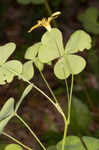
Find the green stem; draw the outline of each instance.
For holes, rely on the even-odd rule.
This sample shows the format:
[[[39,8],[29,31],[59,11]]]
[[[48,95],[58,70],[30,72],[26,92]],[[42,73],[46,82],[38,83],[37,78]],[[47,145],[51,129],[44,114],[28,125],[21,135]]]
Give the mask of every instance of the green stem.
[[[53,101],[49,96],[46,95],[48,94],[46,94],[40,89],[35,85],[22,76],[20,75],[19,77],[22,79],[24,79],[22,80],[26,82],[34,88],[44,96],[51,102],[61,115],[63,116],[64,113],[63,113],[62,109],[61,109],[59,104],[54,102]]]
[[[53,104],[56,108],[57,109],[55,101],[54,103],[53,100],[48,96],[40,89],[35,85],[29,81],[22,77],[24,81],[33,86],[33,88],[34,88],[44,96]]]
[[[70,120],[71,108],[72,95],[73,86],[74,80],[74,76],[72,74],[71,86],[69,99],[68,104],[68,126],[70,124]]]
[[[47,0],[44,0],[44,4],[46,9],[48,12],[49,16],[53,15],[52,14],[52,12]]]
[[[4,132],[2,132],[3,135],[9,138],[15,142],[20,145],[24,148],[28,150],[32,150],[32,149],[22,143],[21,142],[10,135]]]
[[[67,96],[69,102],[69,90],[68,86],[67,79],[65,79],[65,83],[67,91]]]
[[[44,4],[47,11],[50,17],[52,14],[52,12],[50,7],[48,3],[48,0],[44,0]],[[51,21],[53,22],[55,28],[56,26],[57,28],[57,25],[55,21],[56,20]]]
[[[57,108],[56,105],[50,97],[48,96],[40,89],[35,85],[29,81],[21,75],[17,74],[17,72],[16,72],[12,69],[9,68],[10,69],[8,70],[8,68],[6,67],[4,67],[9,71],[9,70],[12,72],[18,76],[19,77],[21,77],[19,78],[26,82],[34,88],[44,96]]]
[[[35,136],[35,138],[40,145],[44,150],[46,150],[45,146],[44,146],[36,135],[29,126],[19,115],[15,113],[15,116],[23,123],[33,136],[34,138]]]
[[[62,150],[64,150],[64,144],[65,146],[67,132],[69,123],[70,123],[70,117],[71,107],[72,93],[73,88],[74,76],[72,75],[71,87],[70,92],[70,97],[69,94],[69,90],[68,93],[68,117],[67,121],[65,116],[63,116],[64,120],[65,127],[64,128],[64,132],[62,146]],[[67,87],[67,85],[65,86]],[[66,82],[65,81],[65,83],[66,83]],[[69,89],[67,89],[67,90],[68,90]]]
[[[27,79],[22,76],[23,76],[18,74],[18,75],[21,79],[23,79],[23,81],[27,82],[30,85],[34,88],[44,96],[51,102],[58,111],[63,116],[63,120],[65,115],[64,114],[60,106],[58,103],[53,102],[53,100],[48,96],[40,89],[37,86],[30,82],[30,81],[28,81]],[[23,123],[28,129],[31,133],[36,139],[42,147],[45,150],[47,149],[42,144],[34,133],[29,126],[24,121],[20,116],[15,113],[16,116],[20,119],[20,121],[22,121]],[[11,72],[16,73],[14,70],[11,69]],[[64,121],[65,121],[65,120]]]
[[[26,82],[34,88],[44,96],[57,108],[56,105],[50,97],[48,96],[40,89],[35,85],[29,81],[21,75],[17,74],[18,73],[13,70],[9,68],[10,69],[8,70],[8,68],[6,67],[4,67],[9,71],[10,70],[12,72],[18,76],[19,77],[21,77],[19,78]]]
[[[42,72],[39,70],[40,72],[40,74],[48,88],[56,103],[58,103],[58,101],[50,86],[46,79],[45,78]]]
[[[62,144],[62,150],[64,150],[64,146],[65,144],[66,138],[68,127],[68,123],[65,116],[64,117],[64,125],[65,123],[64,132]]]

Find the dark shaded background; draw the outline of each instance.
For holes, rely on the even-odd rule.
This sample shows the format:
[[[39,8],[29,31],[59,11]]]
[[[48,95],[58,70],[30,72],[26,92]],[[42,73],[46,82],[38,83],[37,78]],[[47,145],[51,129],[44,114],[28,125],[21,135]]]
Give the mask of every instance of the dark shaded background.
[[[16,50],[12,57],[20,60],[24,63],[24,54],[27,48],[36,42],[40,41],[41,37],[46,30],[43,28],[39,28],[30,33],[27,32],[32,26],[36,24],[37,20],[49,16],[49,12],[44,4],[40,5],[31,4],[25,5],[20,5],[17,1],[9,0],[0,0],[0,43],[1,45],[11,41],[15,42],[17,46]],[[98,83],[99,77],[98,78],[99,68],[99,35],[89,32],[93,40],[92,47],[91,51],[87,53],[83,53],[83,55],[87,61],[87,66],[84,72],[75,78],[74,95],[79,98],[82,102],[86,104],[86,105],[90,111],[91,117],[91,121],[88,127],[88,132],[81,131],[77,131],[75,126],[73,130],[71,128],[68,133],[69,135],[73,134],[81,136],[84,135],[88,135],[96,137],[99,137],[99,81]],[[32,91],[23,102],[19,111],[19,114],[29,123],[31,127],[35,132],[41,139],[41,140],[47,144],[47,146],[55,144],[55,142],[59,141],[62,137],[64,126],[63,121],[61,117],[53,107],[44,97],[34,90]],[[82,12],[84,12],[87,8],[91,7],[95,7],[99,11],[99,0],[49,0],[48,3],[50,8],[52,12],[61,11],[62,15],[58,18],[56,20],[57,27],[62,31],[63,35],[64,43],[67,41],[72,32],[78,29],[82,29],[86,31],[82,24],[78,19],[78,15]],[[4,130],[11,135],[16,137],[26,144],[32,147],[37,149],[37,143],[21,123],[17,120],[13,119]],[[2,106],[8,98],[13,96],[17,101],[20,96],[26,85],[21,81],[15,79],[11,84],[7,84],[3,86],[0,86],[0,105]],[[61,106],[63,107],[64,111],[66,111],[66,93],[64,90],[65,85],[63,81],[58,81],[52,72],[52,68],[48,67],[45,67],[44,73],[47,79],[60,101]],[[50,95],[37,70],[35,68],[35,75],[32,81],[48,94]],[[2,136],[0,138],[0,150],[3,150],[3,146],[8,142],[12,143],[13,142]],[[99,21],[99,18],[96,20]],[[70,80],[67,81],[70,83]]]

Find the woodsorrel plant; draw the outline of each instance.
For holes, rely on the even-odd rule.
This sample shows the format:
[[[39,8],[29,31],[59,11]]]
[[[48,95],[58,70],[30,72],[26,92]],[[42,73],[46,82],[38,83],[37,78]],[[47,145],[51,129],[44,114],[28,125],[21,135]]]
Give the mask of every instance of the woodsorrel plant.
[[[5,46],[0,46],[0,85],[4,85],[4,84],[12,82],[13,78],[16,76],[28,84],[21,97],[15,106],[14,102],[14,98],[10,97],[4,105],[0,112],[0,134],[2,134],[8,137],[18,144],[10,144],[4,149],[7,150],[21,150],[24,148],[28,150],[32,150],[33,149],[23,144],[15,138],[11,136],[4,132],[4,128],[10,120],[13,117],[17,117],[26,127],[35,138],[42,148],[44,150],[46,150],[46,148],[41,142],[34,132],[33,132],[29,126],[18,114],[18,110],[23,100],[32,89],[33,88],[34,88],[47,98],[52,105],[54,105],[54,106],[63,118],[64,120],[64,133],[62,141],[61,141],[55,146],[48,148],[49,150],[53,149],[62,150],[87,150],[85,149],[91,150],[90,143],[94,142],[94,145],[93,150],[97,150],[94,148],[99,148],[99,142],[97,139],[89,137],[83,137],[83,142],[81,141],[79,137],[73,136],[66,136],[67,134],[68,127],[70,123],[71,102],[72,98],[72,94],[74,78],[74,75],[78,74],[83,71],[86,65],[86,63],[85,59],[80,56],[76,55],[77,52],[82,51],[81,52],[86,49],[90,49],[91,47],[91,38],[87,33],[82,30],[78,30],[72,34],[70,38],[66,44],[65,47],[63,45],[62,34],[60,30],[56,28],[52,28],[50,24],[51,21],[56,18],[60,15],[60,12],[56,12],[50,17],[48,19],[44,18],[43,19],[38,21],[36,25],[32,27],[29,31],[30,32],[36,28],[42,26],[46,28],[48,30],[43,35],[40,42],[37,43],[28,48],[25,54],[25,59],[29,60],[27,61],[23,64],[19,61],[17,60],[11,60],[7,61],[7,60],[14,51],[16,47],[17,46],[13,43],[9,43],[4,45]],[[67,117],[64,113],[56,97],[45,78],[42,71],[43,71],[44,67],[45,64],[49,64],[51,65],[53,60],[57,59],[55,66],[54,64],[54,73],[57,78],[61,80],[64,80],[66,85],[67,91],[68,102],[68,106]],[[39,71],[41,76],[46,84],[49,90],[52,95],[53,99],[52,99],[41,90],[37,86],[30,82],[34,75],[34,65],[36,66]],[[67,79],[71,74],[71,85],[70,92],[68,86]]]

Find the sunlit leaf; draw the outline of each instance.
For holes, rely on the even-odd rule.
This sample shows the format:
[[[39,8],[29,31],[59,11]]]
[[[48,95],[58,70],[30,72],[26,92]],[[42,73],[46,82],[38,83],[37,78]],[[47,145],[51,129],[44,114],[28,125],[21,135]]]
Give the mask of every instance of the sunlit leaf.
[[[85,136],[82,138],[88,150],[98,150],[99,148],[99,139],[93,138],[95,137],[89,137]]]
[[[65,150],[85,150],[85,149],[82,143],[81,142],[79,137],[75,136],[68,136],[67,135],[66,140],[64,147]],[[57,150],[61,150],[62,148],[62,141],[60,141],[57,145]]]
[[[91,47],[91,38],[87,33],[82,30],[77,30],[79,31],[74,32],[71,36],[66,45],[65,49],[65,53],[70,53],[68,54],[72,53],[75,53],[79,51],[83,51],[85,49],[90,49]]]
[[[21,74],[25,79],[30,80],[31,80],[34,75],[34,71],[33,62],[32,61],[28,61],[24,63],[22,70],[22,74]]]
[[[15,112],[17,111],[20,106],[20,105],[25,97],[26,97],[31,90],[32,90],[33,86],[32,85],[28,85],[25,89],[23,93],[22,94],[21,98],[19,100],[16,105]]]
[[[9,57],[14,51],[16,47],[17,46],[13,43],[11,42],[9,43],[8,43],[2,46],[0,46],[0,65],[2,65]]]
[[[20,145],[16,144],[10,144],[6,146],[4,150],[23,150],[23,149]]]
[[[9,83],[13,80],[14,76],[19,76],[21,74],[22,70],[22,65],[20,61],[14,60],[10,60],[12,61],[9,61],[3,64],[0,68],[0,83],[1,85],[7,83],[5,82]]]
[[[39,55],[38,53],[39,59],[40,61],[46,63],[55,59],[56,58],[63,56],[64,52],[62,37],[62,35],[60,31],[58,29],[54,28],[49,32],[48,30],[45,34],[44,34],[41,40],[42,44],[41,48],[39,50]]]
[[[25,58],[30,60],[34,60],[39,50],[39,49],[41,46],[42,45],[41,42],[39,42],[33,45],[27,49],[25,54]]]
[[[88,109],[87,105],[85,105],[85,104],[81,102],[82,101],[74,97],[72,99],[71,109],[71,113],[70,126],[71,129],[74,134],[79,135],[87,133],[91,120],[91,115],[89,110]]]
[[[57,77],[57,78],[62,79],[63,79],[67,78],[70,74],[74,75],[78,74],[84,69],[86,64],[85,60],[81,57],[76,55],[69,55],[67,54],[65,55],[60,59],[58,61],[55,65],[54,68],[54,72]]]
[[[1,120],[7,117],[13,113],[14,111],[14,100],[11,96],[11,98],[9,98],[2,108],[0,112],[0,120]]]

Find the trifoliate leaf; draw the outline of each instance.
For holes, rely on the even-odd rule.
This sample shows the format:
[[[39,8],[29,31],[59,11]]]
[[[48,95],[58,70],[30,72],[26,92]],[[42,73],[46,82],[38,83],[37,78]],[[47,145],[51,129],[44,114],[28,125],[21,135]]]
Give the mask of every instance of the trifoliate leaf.
[[[22,76],[27,80],[31,80],[34,75],[34,71],[33,62],[32,61],[29,61],[25,62],[22,69],[22,73],[21,76]]]
[[[25,55],[25,59],[32,60],[34,60],[38,52],[41,45],[42,45],[41,42],[39,42],[33,45],[27,49]]]
[[[16,47],[17,46],[13,43],[11,42],[9,43],[8,43],[2,46],[0,46],[0,65],[2,65],[10,56],[14,51]]]
[[[79,31],[74,32],[71,36],[66,45],[65,49],[65,53],[70,53],[68,54],[73,53],[75,53],[79,51],[83,51],[85,49],[90,49],[91,47],[91,37],[89,36],[90,35],[85,32],[81,30],[77,30]]]
[[[45,34],[44,34],[41,40],[42,44],[41,49],[40,47],[38,56],[40,61],[44,63],[46,63],[55,59],[56,58],[63,56],[64,52],[62,37],[62,35],[60,31],[58,29],[54,28],[49,32],[48,30]]]
[[[5,82],[9,83],[13,80],[14,76],[20,76],[20,75],[22,71],[22,65],[20,61],[14,60],[10,60],[12,61],[9,61],[3,64],[0,68],[0,83],[1,85],[7,83]]]
[[[85,60],[80,56],[75,55],[71,55],[65,54],[62,58],[61,57],[55,65],[54,68],[54,72],[57,77],[57,78],[62,79],[63,79],[67,78],[70,74],[74,75],[78,74],[85,68],[86,64]]]

